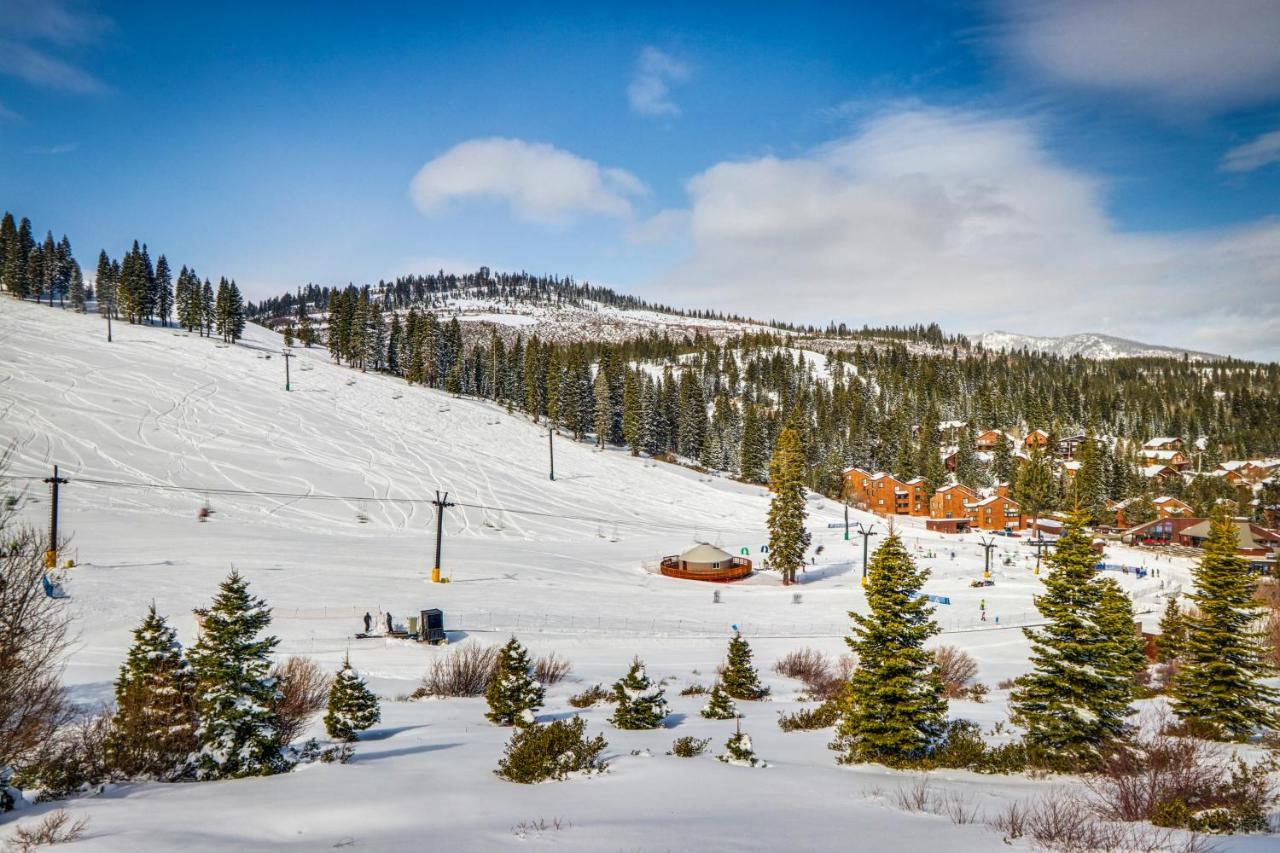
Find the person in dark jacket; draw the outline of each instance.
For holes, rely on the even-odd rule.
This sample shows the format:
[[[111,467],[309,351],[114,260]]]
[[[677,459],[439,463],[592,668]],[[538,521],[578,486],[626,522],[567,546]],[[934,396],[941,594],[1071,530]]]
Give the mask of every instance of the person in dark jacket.
[[[363,618],[364,626],[364,632],[367,634],[371,632],[372,624],[372,618],[370,613],[367,611]]]

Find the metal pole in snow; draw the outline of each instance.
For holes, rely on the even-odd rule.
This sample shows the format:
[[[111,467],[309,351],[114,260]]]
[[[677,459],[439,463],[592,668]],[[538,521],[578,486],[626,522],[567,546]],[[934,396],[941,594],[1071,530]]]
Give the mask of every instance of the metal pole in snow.
[[[438,490],[436,493],[436,498],[432,503],[437,507],[437,536],[434,569],[439,570],[441,566],[442,539],[443,537],[443,510],[448,507],[452,507],[456,505],[448,501],[448,492],[444,493],[443,498]]]
[[[554,446],[553,442],[554,430],[554,426],[549,420],[548,425],[548,439],[549,455],[550,469],[549,480],[555,481],[554,458]]]
[[[286,382],[285,391],[291,391],[289,360],[295,356],[287,350],[284,350],[282,354],[285,363],[286,373]]]
[[[68,479],[59,477],[58,466],[54,464],[52,477],[43,479],[45,483],[49,483],[51,488],[50,533],[50,538],[45,560],[46,567],[53,568],[56,564],[58,548],[58,521],[59,499],[59,485],[68,483]]]

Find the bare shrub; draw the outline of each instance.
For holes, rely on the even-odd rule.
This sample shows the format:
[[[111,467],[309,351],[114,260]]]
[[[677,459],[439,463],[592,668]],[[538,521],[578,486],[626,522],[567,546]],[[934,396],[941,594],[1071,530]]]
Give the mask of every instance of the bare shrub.
[[[921,812],[930,811],[930,807],[933,801],[933,793],[930,787],[929,777],[920,774],[910,786],[899,786],[895,792],[895,800],[899,808],[905,811],[914,812]]]
[[[1221,746],[1200,740],[1158,734],[1114,751],[1104,758],[1100,771],[1085,778],[1092,810],[1104,819],[1130,822],[1147,820],[1157,825],[1216,833],[1266,831],[1268,814],[1277,801],[1276,785],[1270,775],[1271,763],[1250,765]]]
[[[278,717],[279,743],[286,747],[300,736],[312,718],[326,708],[334,677],[324,672],[312,659],[294,656],[273,667],[272,675],[276,680],[278,695],[273,709]]]
[[[466,643],[450,648],[448,652],[435,658],[432,662],[420,685],[408,698],[415,699],[430,697],[469,697],[483,695],[494,675],[497,667],[499,646],[484,646],[477,643]]]
[[[680,691],[680,696],[698,696],[707,694],[709,691],[703,684],[692,684],[687,686]]]
[[[944,688],[944,695],[948,698],[958,698],[965,694],[970,683],[975,680],[978,672],[977,663],[971,655],[953,646],[939,646],[933,653]]]
[[[1031,803],[1014,803],[988,822],[989,826],[1003,835],[1007,842],[1025,837],[1030,838],[1037,849],[1059,853],[1090,853],[1097,850],[1106,853],[1207,853],[1213,849],[1203,838],[1140,824],[1111,822],[1101,818],[1077,797],[1067,791],[1059,789]]]
[[[104,712],[63,725],[19,767],[12,778],[17,788],[38,791],[37,802],[62,799],[110,781],[114,774],[108,750],[108,740],[112,731],[112,719],[110,714]]]
[[[61,664],[68,647],[68,610],[65,602],[48,596],[43,588],[45,537],[35,529],[9,525],[7,513],[0,513],[0,767],[16,765],[29,757],[72,717],[61,682]],[[4,471],[4,459],[0,457],[0,471]]]
[[[545,686],[555,685],[566,678],[571,671],[571,665],[569,661],[559,657],[554,651],[535,660],[534,667],[534,676],[538,682]]]
[[[673,742],[672,750],[667,754],[685,758],[696,757],[704,752],[710,743],[710,739],[701,739],[691,736],[685,736],[677,739]]]
[[[982,820],[982,813],[979,807],[968,797],[952,792],[941,798],[937,801],[936,806],[957,825],[965,825],[977,823]]]
[[[512,828],[512,833],[517,837],[523,839],[533,835],[538,835],[550,831],[558,831],[571,828],[572,824],[568,821],[560,818],[554,818],[549,821],[544,818],[538,818],[530,821],[523,821]]]
[[[33,826],[20,824],[6,844],[6,849],[15,853],[29,853],[40,847],[73,842],[83,837],[88,825],[88,818],[82,817],[73,821],[64,809],[59,809],[48,814],[38,823]]]
[[[808,647],[787,652],[775,665],[774,670],[782,675],[802,681],[806,686],[811,697],[821,701],[835,698],[843,689],[856,665],[855,659],[847,654],[833,662],[827,655]]]
[[[1016,679],[1008,678],[1002,680],[997,683],[997,689],[1004,690],[1010,690],[1016,686]]]

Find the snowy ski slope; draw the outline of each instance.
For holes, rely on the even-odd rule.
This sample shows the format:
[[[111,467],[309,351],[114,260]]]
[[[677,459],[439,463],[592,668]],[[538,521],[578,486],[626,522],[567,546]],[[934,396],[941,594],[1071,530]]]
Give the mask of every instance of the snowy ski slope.
[[[64,574],[79,638],[64,675],[77,701],[106,702],[132,630],[152,600],[191,643],[194,607],[203,606],[233,564],[273,606],[281,655],[306,654],[335,669],[346,653],[384,698],[384,718],[348,767],[316,765],[279,778],[210,784],[123,786],[71,806],[92,820],[84,850],[422,849],[700,850],[926,849],[987,850],[1004,845],[989,830],[897,810],[890,793],[907,778],[876,768],[838,768],[825,746],[830,732],[780,733],[775,714],[796,709],[800,685],[770,672],[776,657],[803,644],[840,654],[849,610],[861,610],[861,542],[842,539],[842,507],[814,497],[809,521],[821,553],[798,586],[785,589],[769,574],[721,590],[660,577],[645,566],[702,540],[760,559],[767,499],[765,490],[556,437],[556,480],[549,480],[547,430],[495,406],[333,366],[322,350],[298,350],[287,394],[278,335],[254,326],[236,347],[169,329],[117,325],[110,345],[101,319],[5,300],[0,301],[0,441],[14,446],[10,476],[41,478],[55,462],[71,481],[62,492],[61,523],[78,566]],[[567,697],[590,683],[614,681],[637,653],[668,683],[674,713],[666,730],[623,733],[608,727],[605,708],[585,712],[590,730],[605,732],[613,770],[602,778],[524,788],[491,775],[508,733],[485,724],[479,700],[400,702],[440,649],[394,640],[353,640],[363,614],[405,616],[426,607],[442,607],[454,641],[496,643],[515,630],[538,654],[554,650],[574,662],[572,681],[551,689],[543,719],[568,715]],[[950,642],[971,650],[990,686],[1024,669],[1027,646],[1016,626],[1034,618],[1028,547],[1002,542],[990,589],[968,587],[981,572],[981,549],[971,537],[955,542],[907,525],[907,539],[934,573],[926,590],[952,599],[936,614]],[[690,682],[710,683],[733,624],[752,638],[760,669],[774,687],[774,701],[740,705],[760,756],[774,766],[762,771],[664,756],[678,735],[710,736],[719,749],[733,726],[699,719],[700,698],[676,696]],[[937,783],[990,809],[1045,788],[1049,783],[948,773]],[[1154,606],[1161,584],[1187,582],[1186,563],[1161,564],[1161,580],[1118,576],[1142,608]],[[460,505],[446,510],[443,566],[451,583],[430,585],[437,489]],[[11,480],[6,490],[27,485],[24,517],[43,526],[49,509],[43,483]],[[1003,690],[984,704],[953,702],[952,713],[988,723],[1004,718]],[[556,817],[572,826],[519,836],[513,826]],[[1121,549],[1107,559],[1141,566],[1144,557]],[[1228,849],[1265,849],[1244,838]]]

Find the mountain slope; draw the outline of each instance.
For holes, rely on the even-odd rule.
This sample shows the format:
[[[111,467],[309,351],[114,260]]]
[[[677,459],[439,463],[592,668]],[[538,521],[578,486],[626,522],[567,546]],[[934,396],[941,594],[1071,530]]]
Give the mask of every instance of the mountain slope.
[[[1184,354],[1194,361],[1207,361],[1222,360],[1223,356],[1159,345],[1148,344],[1098,333],[1080,333],[1062,336],[1034,336],[998,331],[992,331],[969,336],[973,343],[993,351],[1005,350],[1010,351],[1026,349],[1031,351],[1066,357],[1078,355],[1088,359],[1103,360],[1137,357],[1170,357],[1181,358]]]

